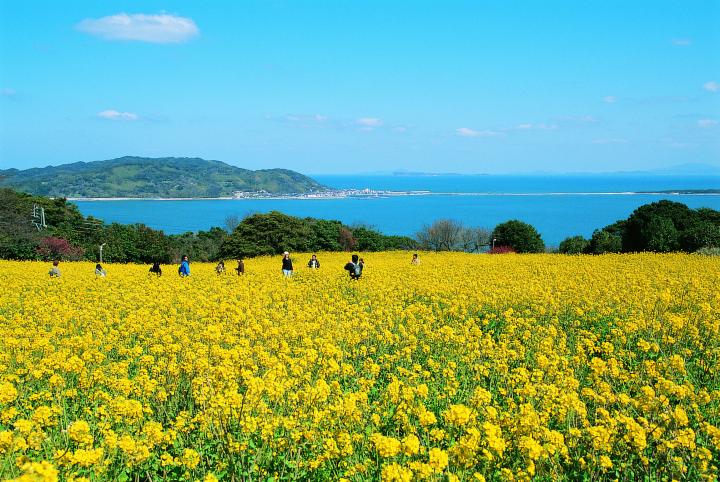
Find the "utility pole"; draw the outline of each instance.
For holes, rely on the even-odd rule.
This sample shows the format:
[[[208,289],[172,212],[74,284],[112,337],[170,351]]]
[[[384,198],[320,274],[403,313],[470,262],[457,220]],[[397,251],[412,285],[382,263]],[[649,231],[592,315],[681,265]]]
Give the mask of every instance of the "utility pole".
[[[99,248],[99,263],[102,263],[103,261],[103,248],[106,244],[107,243],[102,243]]]
[[[492,241],[492,248],[493,250],[495,245],[496,239],[496,238],[493,238]]]
[[[34,204],[33,209],[31,222],[39,231],[47,227],[45,217],[44,207]]]

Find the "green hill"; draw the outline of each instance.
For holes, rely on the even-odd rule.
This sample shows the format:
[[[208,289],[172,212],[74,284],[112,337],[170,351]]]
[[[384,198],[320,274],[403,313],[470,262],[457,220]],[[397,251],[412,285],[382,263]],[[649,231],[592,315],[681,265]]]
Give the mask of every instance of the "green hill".
[[[198,158],[148,158],[127,156],[121,158],[103,161],[83,162],[23,170],[12,169],[0,171],[0,187],[9,187],[36,195],[79,198],[88,197],[127,197],[132,198],[165,197],[206,198],[232,196],[235,191],[250,192],[265,191],[270,194],[301,194],[319,191],[326,189],[314,180],[295,171],[280,169],[248,170],[229,165],[223,162]]]

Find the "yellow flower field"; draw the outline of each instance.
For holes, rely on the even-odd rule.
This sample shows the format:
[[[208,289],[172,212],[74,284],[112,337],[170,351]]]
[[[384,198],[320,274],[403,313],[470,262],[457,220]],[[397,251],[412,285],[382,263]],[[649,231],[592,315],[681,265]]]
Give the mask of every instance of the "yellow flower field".
[[[61,263],[62,278],[49,279],[49,263],[0,262],[0,478],[26,481],[297,480],[716,480],[720,446],[720,262],[716,258],[687,255],[609,255],[605,256],[421,254],[422,264],[412,267],[408,253],[366,253],[364,278],[354,283],[341,268],[350,255],[319,253],[320,271],[304,268],[309,255],[294,255],[296,275],[283,279],[279,257],[246,260],[246,276],[216,275],[211,264],[192,264],[192,277],[180,280],[175,266],[165,266],[162,278],[147,275],[148,266],[107,265],[108,278],[96,280],[90,263]]]

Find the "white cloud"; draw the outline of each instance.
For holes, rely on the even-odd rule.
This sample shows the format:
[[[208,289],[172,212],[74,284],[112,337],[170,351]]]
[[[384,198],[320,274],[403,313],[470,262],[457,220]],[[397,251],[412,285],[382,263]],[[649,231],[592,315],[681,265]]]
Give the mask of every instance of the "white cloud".
[[[306,114],[300,114],[296,115],[292,113],[291,115],[287,115],[282,118],[283,121],[294,123],[311,124],[322,123],[327,121],[328,117],[323,115],[317,114],[308,115]]]
[[[697,125],[702,128],[706,128],[711,127],[718,125],[719,121],[712,119],[701,119],[697,121]]]
[[[529,123],[524,123],[516,125],[514,129],[508,129],[511,130],[555,130],[559,128],[556,124],[536,123],[537,124]]]
[[[672,44],[676,46],[688,46],[692,45],[692,41],[691,39],[683,38],[677,38],[672,40]]]
[[[461,136],[466,137],[494,137],[500,135],[501,133],[495,131],[489,130],[475,130],[470,128],[464,127],[456,129],[456,133]]]
[[[605,139],[596,139],[592,141],[592,144],[602,145],[617,144],[625,144],[629,142],[627,139],[617,138],[609,138]]]
[[[120,13],[120,14],[94,19],[90,18],[81,21],[76,27],[80,31],[108,40],[126,40],[159,43],[174,43],[183,42],[199,35],[199,30],[192,19],[168,14],[156,14],[158,15]]]
[[[703,86],[704,89],[711,92],[715,92],[720,91],[720,83],[713,81],[708,81],[710,82],[706,82]]]
[[[137,114],[129,112],[121,112],[114,110],[106,110],[98,113],[97,116],[103,119],[109,120],[130,121],[134,121],[139,119],[139,116]]]
[[[616,103],[618,100],[619,99],[615,96],[610,96],[612,95],[603,97],[603,102],[608,103]]]
[[[379,127],[383,125],[383,121],[381,119],[377,118],[371,118],[367,117],[365,118],[361,118],[357,119],[356,123],[361,126],[368,128],[372,128]]]
[[[14,96],[17,94],[16,90],[15,90],[11,88],[4,88],[0,89],[0,95],[11,97],[9,96]]]

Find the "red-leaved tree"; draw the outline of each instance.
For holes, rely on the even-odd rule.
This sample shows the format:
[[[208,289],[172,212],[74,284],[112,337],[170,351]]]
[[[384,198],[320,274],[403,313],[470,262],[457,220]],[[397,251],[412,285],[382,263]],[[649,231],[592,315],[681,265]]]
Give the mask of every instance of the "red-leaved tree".
[[[67,260],[76,260],[82,258],[85,250],[81,247],[76,247],[71,245],[67,240],[57,237],[49,236],[41,239],[36,252],[45,260],[58,260],[62,259]]]

